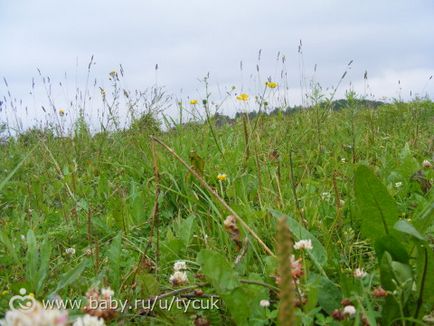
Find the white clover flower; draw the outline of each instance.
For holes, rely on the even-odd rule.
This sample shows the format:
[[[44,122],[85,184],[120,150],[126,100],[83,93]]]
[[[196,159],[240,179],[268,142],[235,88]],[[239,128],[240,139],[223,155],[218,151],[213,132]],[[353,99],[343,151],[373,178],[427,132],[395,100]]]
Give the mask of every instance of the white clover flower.
[[[264,308],[268,308],[270,305],[270,304],[269,300],[264,299],[260,301],[260,304],[259,302],[260,307]]]
[[[424,160],[422,163],[422,165],[423,167],[429,169],[427,168],[432,168],[432,164],[431,163],[429,160]]]
[[[44,309],[41,303],[34,301],[31,309],[20,309],[7,311],[5,315],[5,319],[0,321],[0,326],[66,326],[68,323],[68,313],[66,310],[50,309]]]
[[[356,314],[356,310],[354,306],[352,305],[348,305],[344,307],[343,312],[344,315],[347,315],[351,317],[355,315]]]
[[[70,256],[71,256],[75,255],[76,251],[75,248],[71,247],[72,248],[66,248],[65,250],[65,254],[66,254]]]
[[[395,188],[398,188],[402,187],[403,183],[401,182],[397,182],[394,184]]]
[[[169,280],[174,286],[178,285],[182,285],[188,283],[188,279],[187,274],[185,271],[176,271],[170,276]]]
[[[103,297],[107,299],[112,297],[113,295],[114,297],[114,291],[109,287],[105,288],[102,288],[101,290],[101,294]]]
[[[185,261],[176,261],[173,266],[174,271],[183,271],[187,269],[187,266]]]
[[[303,249],[308,250],[312,250],[313,248],[311,239],[307,239],[305,240],[300,240],[298,241],[293,245],[294,249],[299,250]]]
[[[67,325],[68,319],[68,312],[64,310],[52,309],[45,309],[47,310],[42,310],[41,319],[41,325],[52,325],[54,326]]]
[[[105,326],[105,324],[104,319],[93,316],[87,314],[82,317],[76,318],[78,319],[74,322],[73,326]]]
[[[328,200],[332,197],[331,196],[330,192],[322,192],[321,195],[321,199],[324,200]]]
[[[367,276],[368,275],[364,270],[363,268],[356,268],[353,273],[354,277],[357,278],[363,278]]]
[[[93,255],[93,251],[92,248],[85,248],[87,249],[83,249],[85,250],[83,251],[86,256],[90,256]]]

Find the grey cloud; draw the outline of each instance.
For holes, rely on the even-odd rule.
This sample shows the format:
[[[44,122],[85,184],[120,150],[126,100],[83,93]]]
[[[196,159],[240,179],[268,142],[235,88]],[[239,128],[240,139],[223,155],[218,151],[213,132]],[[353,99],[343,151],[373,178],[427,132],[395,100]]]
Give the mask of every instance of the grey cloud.
[[[314,64],[318,64],[316,79],[325,86],[335,85],[350,59],[355,60],[344,86],[359,85],[366,68],[381,96],[386,88],[390,97],[394,95],[391,79],[405,77],[404,71],[409,77],[409,88],[418,88],[433,70],[434,39],[430,35],[434,27],[432,19],[434,3],[428,0],[404,1],[340,1],[336,0],[288,1],[281,0],[269,1],[207,1],[201,0],[179,1],[175,0],[131,1],[88,1],[82,0],[68,1],[41,0],[37,1],[0,1],[0,38],[2,42],[0,73],[8,78],[13,92],[25,99],[37,67],[59,82],[67,71],[72,85],[75,78],[83,85],[88,61],[93,53],[97,63],[92,73],[99,81],[107,83],[107,73],[122,63],[127,71],[126,86],[133,88],[143,88],[155,82],[154,64],[159,63],[158,82],[166,85],[169,90],[176,93],[182,88],[184,96],[196,94],[200,85],[197,79],[210,71],[212,78],[210,82],[221,85],[233,85],[255,88],[248,76],[255,73],[258,49],[263,49],[263,56],[260,64],[262,77],[270,75],[278,79],[282,65],[275,60],[278,50],[286,55],[289,86],[295,89],[299,86],[299,58],[297,52],[298,41],[302,38],[306,77],[312,76]],[[432,97],[434,85],[430,84],[426,90]],[[240,59],[244,64],[243,74],[239,68]],[[6,91],[1,85],[0,96]],[[75,65],[78,57],[78,71]]]

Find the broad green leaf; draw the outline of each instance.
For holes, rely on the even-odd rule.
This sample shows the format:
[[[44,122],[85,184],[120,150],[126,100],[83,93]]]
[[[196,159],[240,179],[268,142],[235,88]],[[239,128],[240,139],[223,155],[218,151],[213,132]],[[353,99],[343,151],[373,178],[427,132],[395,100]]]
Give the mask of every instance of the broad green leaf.
[[[36,291],[38,271],[38,266],[39,254],[37,249],[37,245],[36,238],[33,231],[29,230],[26,237],[27,242],[26,265],[26,273],[27,281],[30,283],[32,291]]]
[[[400,286],[402,292],[401,299],[405,305],[412,292],[413,280],[413,275],[411,267],[407,264],[403,264],[399,262],[392,261],[391,265],[394,275],[395,280]]]
[[[374,245],[377,257],[380,263],[381,262],[384,252],[388,252],[391,256],[393,260],[403,263],[408,263],[409,259],[409,256],[406,249],[396,237],[388,235],[386,235],[376,240]]]
[[[265,315],[263,313],[263,308],[261,308],[259,304],[262,299],[268,299],[269,295],[267,289],[261,286],[249,284],[244,284],[228,293],[223,295],[222,296],[223,302],[229,311],[232,318],[236,325],[244,325],[248,326],[253,325],[266,325]],[[248,279],[252,279],[251,274]]]
[[[396,287],[394,281],[394,274],[392,266],[392,258],[390,254],[386,251],[383,255],[381,260],[380,267],[380,274],[381,284],[383,288],[389,291],[394,291]],[[392,321],[399,315],[399,307],[397,302],[394,296],[389,295],[386,298],[382,308],[382,324],[386,325],[390,325]]]
[[[399,304],[394,296],[388,295],[385,299],[385,301],[382,307],[381,320],[382,321],[381,325],[395,325],[391,323],[398,318],[400,314],[399,309]]]
[[[109,272],[110,280],[111,284],[115,290],[119,289],[121,277],[121,264],[122,242],[122,233],[120,232],[114,237],[110,246],[107,254],[109,261],[109,265],[110,267]]]
[[[49,261],[51,254],[51,246],[48,240],[44,240],[40,248],[40,252],[39,256],[40,256],[39,262],[38,279],[36,290],[37,294],[39,292],[43,289],[44,283],[45,280],[48,274],[49,266]]]
[[[176,260],[181,259],[186,248],[183,241],[180,239],[166,239],[160,243],[160,248],[161,262],[164,263],[170,263]]]
[[[415,238],[419,240],[426,241],[425,237],[419,233],[419,231],[412,225],[407,221],[405,220],[399,220],[399,221],[395,223],[394,228],[399,231],[410,235]]]
[[[407,283],[408,281],[412,279],[412,273],[411,269],[409,265],[394,261],[392,261],[391,265],[395,276],[395,279],[401,284]]]
[[[229,293],[223,295],[223,301],[230,313],[232,318],[236,325],[245,326],[249,325],[248,321],[250,313],[250,306],[247,300],[249,296],[246,286],[244,286],[235,289]],[[258,304],[258,309],[260,308]]]
[[[282,213],[275,210],[270,210],[273,216],[278,217],[276,218],[286,217],[288,224],[290,230],[294,238],[294,241],[305,239],[310,239],[312,242],[313,249],[306,251],[316,265],[323,266],[327,263],[327,255],[326,251],[318,239],[302,226],[294,219],[291,217],[287,216]]]
[[[339,308],[341,299],[342,299],[342,295],[341,291],[338,286],[326,278],[321,276],[319,279],[318,294],[318,302],[321,307],[329,314],[335,309]]]
[[[421,308],[419,312],[419,316],[424,314],[428,314],[431,310],[434,303],[434,255],[432,249],[428,246],[417,246],[416,271],[416,277],[417,297],[422,299],[422,304]]]
[[[67,272],[62,275],[55,290],[54,289],[53,294],[57,293],[57,292],[75,282],[81,275],[86,268],[90,260],[86,259],[74,268]]]
[[[190,244],[193,235],[195,224],[195,217],[191,215],[188,218],[179,220],[175,227],[176,227],[176,232],[175,232],[178,236],[183,242],[186,247]]]
[[[139,290],[142,297],[144,298],[148,298],[152,296],[158,295],[160,292],[160,286],[157,280],[152,274],[146,273],[138,273],[136,277],[137,285],[138,290]]]
[[[374,240],[384,235],[392,233],[394,223],[397,221],[398,213],[396,205],[393,199],[388,192],[386,188],[368,167],[360,164],[355,173],[355,182],[354,186],[356,203],[361,224],[361,233],[366,237]]]
[[[219,253],[206,249],[202,249],[197,256],[197,260],[201,267],[202,272],[207,278],[215,289],[220,294],[226,293],[234,289],[240,285],[237,273],[234,270],[232,264],[228,262],[224,256]]]
[[[386,250],[382,256],[381,262],[380,265],[380,274],[381,284],[383,288],[389,291],[393,291],[395,289],[394,276],[392,265],[392,256]]]

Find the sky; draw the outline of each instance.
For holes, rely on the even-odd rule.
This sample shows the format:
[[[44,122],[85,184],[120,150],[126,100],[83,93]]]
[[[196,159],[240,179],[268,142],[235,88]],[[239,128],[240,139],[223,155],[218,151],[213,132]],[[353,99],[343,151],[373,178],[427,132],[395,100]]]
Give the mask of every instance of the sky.
[[[260,68],[261,83],[269,77],[287,86],[289,105],[301,104],[302,100],[301,79],[306,86],[313,80],[321,85],[326,93],[328,87],[335,87],[344,71],[350,68],[338,91],[338,96],[343,96],[346,90],[352,88],[360,94],[372,94],[376,99],[401,97],[410,100],[410,93],[434,97],[434,79],[428,80],[434,73],[434,2],[430,0],[356,0],[315,0],[293,1],[221,0],[217,1],[201,0],[103,0],[37,0],[0,0],[0,77],[5,77],[9,85],[0,82],[0,98],[9,95],[23,101],[13,113],[27,126],[44,115],[40,107],[48,102],[38,69],[53,82],[52,95],[54,106],[67,107],[76,87],[85,88],[88,64],[93,54],[95,63],[91,69],[91,80],[96,79],[98,86],[109,87],[108,73],[122,65],[125,71],[122,87],[142,90],[156,84],[163,87],[178,100],[204,97],[204,86],[199,80],[209,73],[209,84],[216,98],[233,85],[240,91],[252,93],[258,92],[257,63]],[[0,120],[10,113],[12,109],[3,105]],[[237,105],[227,105],[224,113],[233,114]],[[287,72],[286,83],[280,78],[282,68]],[[368,74],[367,86],[363,78],[365,70]],[[302,39],[302,56],[297,50]],[[35,88],[29,96],[32,89],[32,77],[35,81]],[[258,63],[259,49],[262,57]],[[173,108],[169,114],[176,114]],[[353,59],[351,66],[346,65]]]

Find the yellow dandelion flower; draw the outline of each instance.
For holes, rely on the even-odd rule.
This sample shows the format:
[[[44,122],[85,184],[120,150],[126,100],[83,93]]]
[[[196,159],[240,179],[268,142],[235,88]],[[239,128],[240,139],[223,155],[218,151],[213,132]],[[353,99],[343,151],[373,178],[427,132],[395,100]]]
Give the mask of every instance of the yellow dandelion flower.
[[[249,100],[249,95],[245,93],[243,93],[239,94],[236,98],[237,100],[246,102],[247,101]]]
[[[199,101],[195,99],[191,99],[190,102],[191,105],[196,105],[198,102]]]
[[[271,88],[269,89],[274,89],[274,88],[278,87],[278,83],[277,82],[267,81],[266,83],[266,87]]]
[[[61,117],[64,116],[65,112],[66,111],[62,108],[61,107],[58,111],[58,113]]]
[[[236,99],[240,101],[244,101],[244,102],[249,100],[249,95],[245,93],[243,93],[239,94],[237,97],[236,95]]]
[[[222,181],[222,182],[227,180],[227,175],[223,173],[221,173],[217,175],[217,179],[220,181]]]

